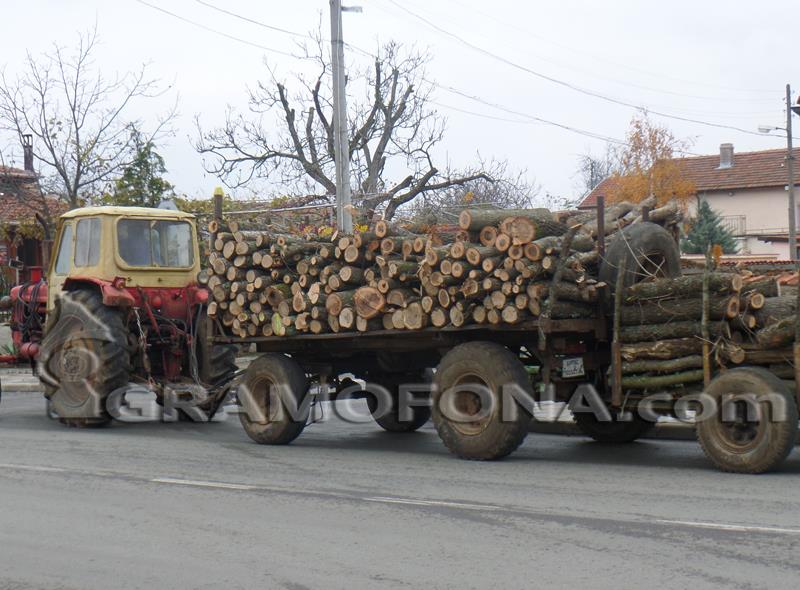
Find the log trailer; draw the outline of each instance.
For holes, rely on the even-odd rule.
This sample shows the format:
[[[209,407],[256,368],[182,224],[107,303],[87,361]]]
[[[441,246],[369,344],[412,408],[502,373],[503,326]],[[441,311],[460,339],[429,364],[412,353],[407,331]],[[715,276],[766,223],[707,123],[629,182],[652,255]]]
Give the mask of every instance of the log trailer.
[[[602,400],[601,407],[573,408],[579,428],[596,440],[611,443],[631,442],[654,426],[637,413],[637,396],[629,396],[622,386],[621,293],[637,279],[632,269],[650,268],[650,274],[677,278],[680,268],[676,241],[662,226],[649,222],[646,208],[636,223],[618,231],[612,238],[596,240],[600,277],[615,296],[596,298],[587,317],[559,317],[555,300],[566,257],[556,259],[550,300],[538,315],[509,323],[489,323],[408,330],[378,329],[285,335],[231,334],[216,315],[209,313],[210,292],[196,281],[201,266],[197,233],[192,215],[149,209],[103,207],[74,210],[61,217],[47,281],[14,289],[14,331],[19,355],[34,362],[55,416],[70,426],[106,425],[111,419],[102,402],[135,379],[153,389],[162,401],[166,392],[190,385],[204,385],[206,392],[201,404],[211,417],[234,387],[244,410],[239,415],[246,434],[259,444],[287,444],[299,436],[310,418],[309,394],[314,384],[324,384],[330,400],[345,393],[352,398],[354,380],[378,385],[397,403],[407,384],[423,398],[423,404],[383,406],[368,388],[361,390],[378,425],[391,432],[413,432],[431,418],[441,439],[452,453],[464,459],[487,460],[508,456],[523,442],[532,416],[526,398],[570,402],[581,385],[590,384]],[[776,468],[791,450],[797,430],[797,395],[761,368],[720,372],[712,382],[706,353],[707,390],[716,396],[745,389],[762,397],[776,392],[787,401],[788,420],[776,422],[761,414],[737,419],[732,427],[716,417],[699,426],[705,452],[720,469],[737,472],[761,472]],[[253,346],[260,354],[240,376],[233,363],[236,346]],[[602,238],[608,222],[602,201],[598,207],[595,231]],[[674,398],[649,407],[654,414],[671,415]],[[216,228],[223,221],[219,199]]]

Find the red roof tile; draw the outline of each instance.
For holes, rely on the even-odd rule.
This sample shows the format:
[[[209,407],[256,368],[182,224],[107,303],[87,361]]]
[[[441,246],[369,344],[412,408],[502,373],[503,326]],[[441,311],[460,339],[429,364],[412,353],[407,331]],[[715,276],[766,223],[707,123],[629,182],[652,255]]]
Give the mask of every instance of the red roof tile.
[[[735,153],[733,167],[720,168],[720,154],[695,157],[677,158],[683,168],[685,177],[694,183],[698,193],[719,190],[733,190],[755,188],[784,187],[787,183],[786,149],[778,149],[750,152]],[[584,198],[579,207],[587,208],[596,206],[597,195],[606,195],[614,187],[615,179],[611,177],[606,179]],[[800,164],[795,171],[795,182],[800,184]],[[794,148],[795,159],[800,161],[800,148]]]
[[[37,176],[31,172],[14,168],[0,167],[0,225],[15,224],[31,224],[36,223],[35,214],[43,211],[45,205],[38,182]],[[47,207],[52,217],[56,217],[68,209],[66,205],[54,197],[48,196],[46,201]]]

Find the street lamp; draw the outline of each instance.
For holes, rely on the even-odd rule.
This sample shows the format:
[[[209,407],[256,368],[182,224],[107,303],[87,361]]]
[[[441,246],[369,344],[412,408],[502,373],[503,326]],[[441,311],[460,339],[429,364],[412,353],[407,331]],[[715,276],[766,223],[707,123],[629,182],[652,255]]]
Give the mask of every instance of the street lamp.
[[[792,140],[792,112],[800,116],[800,100],[797,105],[792,105],[791,98],[791,86],[787,83],[786,88],[787,122],[786,127],[776,127],[759,125],[758,130],[762,133],[769,133],[774,130],[779,130],[786,131],[787,137],[787,165],[789,201],[789,234],[788,238],[790,259],[795,263],[797,260],[797,242],[796,211],[794,167],[794,159]]]

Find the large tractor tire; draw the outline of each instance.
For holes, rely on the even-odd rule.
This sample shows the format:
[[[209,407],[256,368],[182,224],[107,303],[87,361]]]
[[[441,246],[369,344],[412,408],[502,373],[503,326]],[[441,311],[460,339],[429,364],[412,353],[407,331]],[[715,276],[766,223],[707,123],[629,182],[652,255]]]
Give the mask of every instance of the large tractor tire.
[[[206,337],[207,333],[207,323],[205,313],[199,320],[196,339],[196,349],[200,381],[208,386],[215,387],[231,379],[237,370],[236,360],[237,350],[236,345],[218,344],[208,345]]]
[[[452,453],[462,458],[474,460],[491,460],[505,457],[517,449],[526,436],[532,415],[510,396],[503,396],[504,386],[513,385],[533,400],[533,391],[529,376],[520,360],[506,348],[498,344],[489,342],[470,342],[455,347],[444,356],[436,372],[432,404],[432,418],[440,438]],[[502,407],[506,400],[511,406],[506,408]],[[475,391],[483,391],[484,396]]]
[[[713,416],[698,421],[696,430],[699,442],[706,455],[721,471],[752,474],[763,473],[777,468],[793,449],[798,431],[798,410],[795,397],[778,377],[763,368],[744,367],[726,371],[714,379],[704,392],[715,401],[718,409]],[[733,400],[742,400],[741,396],[750,396],[753,402],[748,409],[748,401],[730,401],[723,406],[726,396],[733,396]]]
[[[416,384],[425,383],[429,381],[424,374],[412,374],[410,375],[388,375],[375,378],[376,383],[384,387],[390,394],[390,407],[381,408],[374,395],[368,393],[366,398],[369,409],[377,425],[389,432],[396,433],[409,433],[417,430],[427,423],[431,416],[431,406],[414,406],[407,408],[409,415],[401,415],[399,404],[400,386],[404,384]]]
[[[66,293],[59,299],[42,345],[38,363],[38,374],[45,387],[45,394],[49,400],[49,409],[65,425],[77,427],[103,426],[112,420],[106,405],[111,392],[122,392],[127,385],[131,370],[129,332],[120,310],[105,306],[98,292],[87,290],[78,290]]]
[[[591,412],[579,412],[574,415],[577,426],[581,432],[598,442],[605,443],[621,444],[633,442],[645,435],[654,428],[655,424],[644,419],[633,413],[629,421],[621,420],[612,415],[612,421],[601,421]]]
[[[238,396],[240,404],[240,420],[248,436],[254,441],[260,444],[280,445],[290,443],[301,434],[307,422],[310,408],[308,396],[309,385],[305,374],[297,362],[287,356],[275,353],[261,355],[251,363],[246,371],[238,388]]]
[[[599,279],[611,286],[612,292],[616,287],[618,270],[623,261],[625,262],[624,287],[638,283],[652,276],[663,278],[673,278],[681,275],[679,248],[670,232],[655,223],[643,222],[628,227],[618,233],[609,246],[599,272]]]

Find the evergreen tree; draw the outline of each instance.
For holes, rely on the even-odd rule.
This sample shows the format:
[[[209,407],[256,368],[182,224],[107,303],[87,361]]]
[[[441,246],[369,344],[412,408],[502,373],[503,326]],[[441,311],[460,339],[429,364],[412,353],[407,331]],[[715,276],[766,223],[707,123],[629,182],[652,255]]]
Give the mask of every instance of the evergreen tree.
[[[722,247],[723,253],[728,254],[734,254],[738,251],[738,247],[732,234],[722,224],[719,216],[706,201],[699,201],[696,218],[691,223],[687,236],[682,242],[682,250],[688,254],[705,254],[709,246],[718,245]]]
[[[162,177],[166,170],[163,158],[156,152],[154,142],[142,142],[137,133],[134,139],[136,146],[136,154],[134,159],[124,170],[122,175],[115,183],[113,194],[106,196],[105,200],[110,204],[129,206],[157,207],[165,197],[173,195],[173,186]]]

